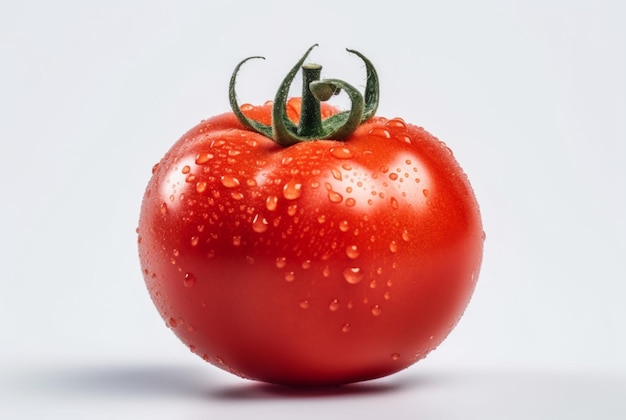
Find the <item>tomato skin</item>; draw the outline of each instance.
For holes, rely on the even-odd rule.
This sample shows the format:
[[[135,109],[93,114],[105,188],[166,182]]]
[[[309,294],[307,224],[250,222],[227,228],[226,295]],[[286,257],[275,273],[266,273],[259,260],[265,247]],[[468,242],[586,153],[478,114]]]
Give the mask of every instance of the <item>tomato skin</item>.
[[[145,281],[152,299],[165,322],[192,351],[214,365],[241,376],[273,383],[300,385],[334,385],[377,378],[399,371],[422,359],[444,339],[459,320],[473,292],[481,263],[484,237],[479,209],[469,181],[447,147],[429,133],[400,119],[371,118],[345,141],[319,140],[281,147],[268,138],[245,129],[231,112],[201,122],[178,141],[155,167],[143,200],[138,231],[139,253]],[[250,118],[269,124],[271,104],[241,107]],[[297,121],[300,101],[292,98],[287,105],[289,117]],[[323,104],[324,117],[338,111]]]

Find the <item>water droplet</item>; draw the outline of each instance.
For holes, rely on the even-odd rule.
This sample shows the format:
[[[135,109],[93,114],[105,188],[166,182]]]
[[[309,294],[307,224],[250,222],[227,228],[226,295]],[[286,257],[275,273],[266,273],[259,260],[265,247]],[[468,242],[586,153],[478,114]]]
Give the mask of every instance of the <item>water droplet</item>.
[[[168,326],[171,328],[176,328],[178,325],[178,323],[176,319],[172,317],[170,317],[168,321]]]
[[[358,258],[360,254],[360,253],[357,246],[355,245],[351,245],[346,248],[346,254],[349,258],[354,259]]]
[[[266,231],[268,228],[269,223],[266,218],[261,215],[257,214],[256,214],[253,220],[252,225],[253,230],[258,233],[262,233]]]
[[[371,289],[373,289],[377,287],[377,283],[376,280],[372,280],[369,285]]]
[[[329,266],[328,266],[324,267],[324,268],[322,272],[322,275],[327,278],[328,277],[330,276],[330,270]]]
[[[406,125],[405,121],[401,118],[397,117],[386,122],[385,126],[393,128],[402,129],[406,129]]]
[[[190,172],[190,166],[186,165],[182,168],[182,173],[185,174],[189,174]]]
[[[231,149],[228,151],[228,155],[232,157],[233,157],[237,156],[241,154],[241,150]]]
[[[356,267],[349,267],[345,269],[344,268],[343,275],[344,277],[347,282],[351,284],[358,284],[363,279],[364,275],[361,269]]]
[[[252,111],[254,108],[255,107],[251,104],[247,103],[240,106],[240,110],[244,112]]]
[[[394,181],[398,179],[398,174],[394,173],[391,173],[389,176],[390,179]]]
[[[310,304],[308,300],[301,300],[299,303],[300,308],[304,309],[308,309],[310,305]]]
[[[266,200],[266,208],[271,211],[272,211],[276,210],[278,201],[278,197],[274,196],[268,196]]]
[[[293,161],[293,157],[289,156],[288,157],[284,157],[281,161],[281,162],[283,165],[287,165],[291,163]]]
[[[190,273],[186,273],[183,281],[185,287],[189,288],[193,287],[196,283],[196,278],[194,274]]]
[[[339,301],[336,298],[329,303],[329,310],[334,312],[338,310],[340,307]]]
[[[163,215],[167,214],[168,208],[167,209],[167,205],[164,201],[160,206],[160,210]]]
[[[278,257],[275,262],[277,268],[284,268],[286,265],[286,258],[284,257]]]
[[[354,198],[348,198],[345,203],[347,205],[345,206],[351,207],[355,206],[356,202]]]
[[[287,272],[286,274],[285,272],[285,277],[284,277],[287,282],[293,282],[295,279],[295,273],[293,272]]]
[[[243,193],[239,192],[231,192],[231,197],[235,200],[241,200],[245,197]]]
[[[374,305],[371,309],[371,311],[372,315],[376,316],[380,316],[382,312],[380,306],[378,305]]]
[[[330,149],[330,153],[335,157],[339,159],[348,159],[352,157],[353,155],[352,151],[348,148],[344,146],[339,146],[341,147],[333,147]]]
[[[197,192],[199,193],[203,193],[206,189],[207,187],[207,183],[203,181],[198,181],[200,182],[197,182],[195,187]]]
[[[486,233],[487,232],[483,231],[481,237],[484,242],[486,239]]]
[[[340,194],[332,190],[329,190],[328,195],[330,201],[334,203],[338,203],[342,201],[343,200],[343,196]]]
[[[240,185],[240,180],[235,177],[231,175],[224,175],[222,176],[221,177],[221,181],[224,186],[228,188],[232,188],[236,187]]]
[[[411,140],[410,136],[409,136],[405,134],[398,134],[396,135],[396,139],[397,139],[408,144],[411,144],[412,141]]]
[[[348,323],[346,323],[342,325],[341,330],[342,332],[346,333],[350,331],[351,325]]]
[[[294,179],[292,179],[284,186],[283,190],[283,194],[286,199],[290,200],[294,200],[300,197],[302,193],[302,183]]]
[[[428,197],[429,195],[429,190],[427,189],[423,189],[423,192],[422,190],[424,197]]]
[[[195,236],[192,236],[190,242],[191,246],[197,246],[199,242],[199,237]]]
[[[214,156],[213,154],[206,152],[201,153],[196,155],[195,163],[200,165],[205,163],[212,159]]]
[[[294,216],[296,214],[297,210],[297,204],[291,204],[288,208],[288,215],[290,216]]]
[[[331,173],[334,179],[339,180],[339,181],[343,180],[342,174],[340,170],[336,168],[331,168]]]
[[[303,269],[307,270],[307,269],[311,268],[312,263],[311,260],[304,260],[301,265]]]
[[[326,220],[326,215],[319,215],[317,218],[318,223],[323,224]]]
[[[343,196],[332,189],[332,185],[326,182],[325,186],[328,192],[328,196],[330,201],[334,203],[338,203],[342,201],[343,200]]]
[[[232,242],[234,246],[238,246],[241,245],[241,236],[234,236]]]
[[[152,174],[154,174],[157,170],[159,166],[159,163],[155,163],[157,164],[154,164],[151,170]]]
[[[396,253],[398,249],[398,246],[396,241],[394,240],[393,242],[392,240],[389,246],[389,250],[393,253]]]
[[[390,298],[390,294],[389,292],[385,292],[383,296],[385,300],[389,300]]]
[[[389,130],[387,128],[383,127],[374,127],[367,133],[373,136],[381,137],[386,139],[391,138],[391,134]]]
[[[407,242],[410,240],[410,236],[408,230],[406,229],[404,229],[402,233],[402,239]]]
[[[394,353],[391,355],[391,359],[395,361],[399,359],[400,358],[400,354],[398,353]]]
[[[390,201],[391,203],[391,207],[394,209],[398,209],[399,206],[398,203],[397,199],[395,197],[391,197]]]
[[[343,232],[345,232],[349,230],[349,222],[346,220],[344,220],[339,223],[339,229]]]

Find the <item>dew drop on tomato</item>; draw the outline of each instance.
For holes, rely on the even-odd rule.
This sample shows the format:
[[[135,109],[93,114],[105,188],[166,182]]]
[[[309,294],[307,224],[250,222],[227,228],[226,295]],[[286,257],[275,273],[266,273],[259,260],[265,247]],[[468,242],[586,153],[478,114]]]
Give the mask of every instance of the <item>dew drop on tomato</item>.
[[[339,309],[340,305],[338,299],[333,299],[329,304],[329,310],[333,312],[337,311]]]
[[[396,129],[406,129],[406,124],[404,120],[402,118],[396,117],[386,122],[385,126]]]
[[[328,197],[331,202],[335,203],[339,203],[343,200],[343,196],[340,194],[332,190],[329,190],[328,193]]]
[[[348,148],[344,146],[340,147],[332,147],[330,150],[331,155],[339,159],[348,159],[352,157],[353,155],[352,151]]]
[[[389,129],[382,127],[374,127],[367,133],[373,136],[381,137],[387,139],[391,138],[391,134],[389,130]]]
[[[357,246],[355,245],[351,245],[346,248],[346,255],[351,259],[355,259],[359,257],[360,253]]]
[[[206,152],[205,152],[197,155],[195,161],[196,164],[201,165],[207,162],[213,158],[214,156],[213,154]]]
[[[278,257],[275,262],[276,267],[279,268],[284,268],[286,265],[286,258],[284,257]]]
[[[266,231],[268,228],[269,223],[268,222],[266,218],[258,214],[254,217],[252,224],[252,227],[254,231],[258,233],[262,233]]]
[[[189,288],[193,287],[196,283],[196,278],[194,274],[190,273],[186,273],[184,277],[183,283],[185,287]]]
[[[236,187],[240,185],[240,180],[235,177],[231,175],[224,175],[219,179],[221,179],[221,183],[226,187],[228,188],[232,188]]]
[[[207,186],[207,183],[203,181],[198,181],[195,186],[196,190],[198,193],[202,193],[206,190]]]
[[[266,207],[269,211],[273,211],[276,210],[278,202],[278,197],[274,196],[268,196],[266,200]]]
[[[286,199],[290,200],[294,200],[300,197],[302,193],[302,183],[296,180],[291,179],[283,188],[283,194]]]
[[[344,179],[340,170],[336,168],[331,168],[331,173],[334,179],[338,180],[340,181]]]
[[[343,274],[345,280],[350,284],[356,284],[360,283],[364,276],[364,275],[361,269],[356,267],[347,267],[349,268],[344,269]]]
[[[371,309],[371,311],[372,315],[376,316],[380,316],[382,312],[382,311],[379,305],[374,305]]]

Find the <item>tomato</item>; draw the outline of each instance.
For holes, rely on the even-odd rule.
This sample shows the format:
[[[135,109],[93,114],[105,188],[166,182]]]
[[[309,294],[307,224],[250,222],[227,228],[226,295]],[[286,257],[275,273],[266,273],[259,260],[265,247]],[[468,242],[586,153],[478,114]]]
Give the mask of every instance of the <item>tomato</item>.
[[[359,98],[347,83],[335,80],[318,82],[323,99],[340,88],[348,92],[359,111],[360,121],[340,139],[315,137],[295,134],[281,144],[267,134],[294,129],[313,100],[305,87],[303,97],[286,100],[286,89],[281,89],[276,100],[260,106],[244,105],[230,112],[204,120],[180,138],[154,168],[142,202],[138,233],[140,260],[149,294],[168,327],[197,355],[223,369],[245,378],[290,385],[335,385],[383,377],[412,365],[438,346],[458,322],[474,290],[482,258],[484,234],[478,205],[468,179],[447,146],[423,129],[399,119],[368,115],[378,100],[377,76],[367,60],[368,76],[366,98]],[[330,131],[318,121],[347,122],[349,114],[317,100],[317,130]],[[305,55],[284,82],[288,86]],[[236,102],[232,77],[231,102]]]

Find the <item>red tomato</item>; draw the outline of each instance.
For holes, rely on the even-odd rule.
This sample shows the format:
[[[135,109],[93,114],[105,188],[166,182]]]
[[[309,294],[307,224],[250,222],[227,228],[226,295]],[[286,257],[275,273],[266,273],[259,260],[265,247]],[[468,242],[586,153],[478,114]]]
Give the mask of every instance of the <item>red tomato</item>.
[[[244,126],[232,112],[205,120],[185,134],[154,168],[142,204],[138,233],[140,259],[149,293],[168,326],[195,353],[212,364],[243,377],[275,383],[309,385],[339,384],[372,379],[396,372],[421,359],[442,342],[460,318],[472,294],[480,268],[484,238],[479,209],[469,181],[448,147],[423,129],[396,118],[370,117],[343,141],[330,139],[300,142],[286,147]],[[273,103],[260,106],[245,105],[240,109],[250,118],[265,124],[271,124]],[[300,118],[301,99],[289,99],[286,112],[294,124]],[[322,103],[322,118],[337,114],[339,110]]]

